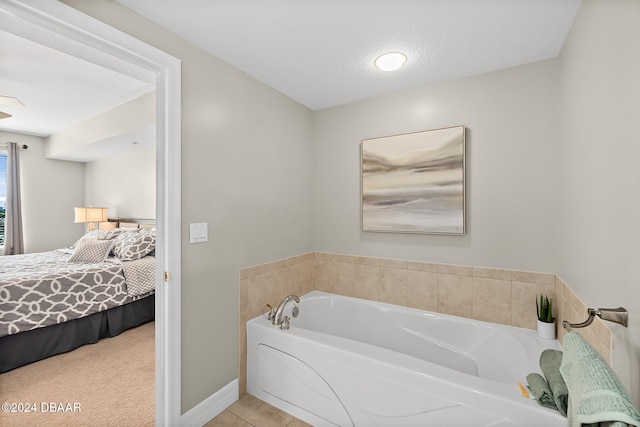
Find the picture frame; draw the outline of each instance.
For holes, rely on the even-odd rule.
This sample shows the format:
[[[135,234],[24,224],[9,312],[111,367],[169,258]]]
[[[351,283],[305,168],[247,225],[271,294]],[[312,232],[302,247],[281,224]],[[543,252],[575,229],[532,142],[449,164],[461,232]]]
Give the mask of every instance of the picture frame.
[[[465,125],[362,140],[361,145],[361,216],[362,230],[366,232],[382,232],[461,235],[466,234],[465,189]]]

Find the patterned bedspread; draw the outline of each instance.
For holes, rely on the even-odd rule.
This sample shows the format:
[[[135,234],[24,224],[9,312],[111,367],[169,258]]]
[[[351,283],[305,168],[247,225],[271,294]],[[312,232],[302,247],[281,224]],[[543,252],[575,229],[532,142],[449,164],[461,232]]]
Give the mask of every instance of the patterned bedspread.
[[[134,261],[121,261],[115,257],[100,263],[77,263],[67,262],[71,254],[63,250],[30,254],[9,256],[0,256],[0,337],[54,324],[82,317],[139,299],[153,292],[155,280],[155,260],[153,256],[147,256]]]

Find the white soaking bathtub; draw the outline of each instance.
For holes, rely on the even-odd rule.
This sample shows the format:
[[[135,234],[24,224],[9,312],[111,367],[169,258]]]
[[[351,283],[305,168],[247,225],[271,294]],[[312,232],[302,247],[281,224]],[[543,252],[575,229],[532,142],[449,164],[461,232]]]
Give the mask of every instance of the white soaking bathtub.
[[[391,427],[454,426],[567,426],[567,420],[556,411],[542,407],[533,400],[522,397],[518,383],[526,384],[526,375],[531,372],[541,372],[538,363],[541,352],[547,348],[561,349],[557,341],[539,339],[534,331],[314,291],[302,297],[300,304],[288,303],[285,313],[291,317],[290,329],[282,330],[261,315],[247,322],[247,389],[249,393],[315,426],[387,426]],[[295,319],[290,312],[296,304],[300,314]]]

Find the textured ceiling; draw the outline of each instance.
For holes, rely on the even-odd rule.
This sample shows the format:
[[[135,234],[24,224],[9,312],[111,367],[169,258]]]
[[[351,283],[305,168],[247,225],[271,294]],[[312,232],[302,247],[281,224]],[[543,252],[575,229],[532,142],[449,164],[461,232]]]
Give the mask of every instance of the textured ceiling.
[[[117,0],[117,1],[314,110],[444,81],[461,78],[557,56],[561,50],[582,0],[253,0]],[[393,73],[379,71],[373,67],[374,58],[385,51],[402,51],[408,55],[407,65]]]

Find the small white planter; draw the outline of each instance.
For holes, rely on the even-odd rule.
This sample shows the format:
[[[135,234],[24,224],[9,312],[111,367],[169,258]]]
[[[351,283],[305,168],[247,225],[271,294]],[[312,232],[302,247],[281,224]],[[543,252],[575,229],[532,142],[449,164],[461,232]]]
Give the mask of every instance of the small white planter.
[[[556,339],[556,334],[555,321],[551,323],[543,322],[537,319],[537,332],[538,336],[544,339],[549,339],[551,340]]]

